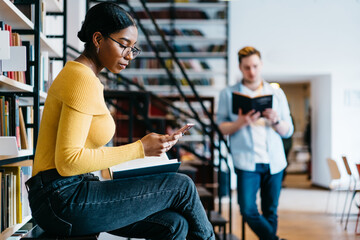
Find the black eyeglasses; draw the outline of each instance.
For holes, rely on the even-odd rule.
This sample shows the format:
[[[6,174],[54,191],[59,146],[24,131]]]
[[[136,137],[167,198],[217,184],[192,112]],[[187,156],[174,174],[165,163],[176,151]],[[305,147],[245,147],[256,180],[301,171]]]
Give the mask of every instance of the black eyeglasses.
[[[123,57],[127,57],[130,53],[132,53],[133,59],[137,57],[141,52],[141,50],[135,47],[126,46],[117,41],[111,37],[109,36],[110,39],[120,45],[123,49],[122,55]]]

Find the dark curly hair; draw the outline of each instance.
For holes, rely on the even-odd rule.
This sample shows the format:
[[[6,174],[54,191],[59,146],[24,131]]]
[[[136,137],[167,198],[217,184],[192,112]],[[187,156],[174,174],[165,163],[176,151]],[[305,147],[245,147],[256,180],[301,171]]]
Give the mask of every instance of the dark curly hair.
[[[131,26],[136,26],[134,19],[130,15],[130,14],[117,4],[108,2],[104,2],[96,5],[89,9],[86,15],[80,31],[79,31],[77,35],[80,40],[85,43],[85,48],[89,48],[92,41],[92,37],[95,32],[100,32],[104,37],[108,37],[110,34],[114,33]]]

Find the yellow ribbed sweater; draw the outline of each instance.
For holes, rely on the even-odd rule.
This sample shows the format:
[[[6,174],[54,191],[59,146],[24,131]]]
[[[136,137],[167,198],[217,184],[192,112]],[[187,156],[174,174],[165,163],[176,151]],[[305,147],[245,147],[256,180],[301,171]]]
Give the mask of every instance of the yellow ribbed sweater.
[[[56,168],[59,173],[63,176],[71,176],[90,172],[108,168],[119,163],[138,158],[144,158],[144,153],[143,146],[141,141],[118,147],[104,147],[104,145],[110,141],[115,131],[115,124],[111,115],[106,106],[103,95],[103,86],[92,70],[88,67],[78,62],[73,61],[69,61],[55,79],[49,90],[45,105],[40,127],[38,140],[34,162],[33,175],[45,170]]]

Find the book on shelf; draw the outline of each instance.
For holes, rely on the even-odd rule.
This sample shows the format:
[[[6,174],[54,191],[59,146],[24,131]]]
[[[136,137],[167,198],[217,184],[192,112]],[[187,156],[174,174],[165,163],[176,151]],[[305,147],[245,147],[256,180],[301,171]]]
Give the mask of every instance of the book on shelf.
[[[22,1],[15,1],[14,4],[31,22],[35,23],[35,5]],[[45,28],[46,24],[46,11],[47,13],[46,6],[46,2],[42,0],[41,2],[40,0],[40,31],[46,34]]]
[[[16,95],[14,95],[14,106],[13,113],[14,111],[13,118],[14,116],[13,125],[13,132],[16,138],[17,144],[18,149],[21,149],[20,129],[20,124],[19,107],[20,109],[19,102],[19,97]]]
[[[4,101],[3,118],[3,130],[4,136],[8,136],[10,135],[9,131],[10,133],[9,122],[9,101]]]
[[[22,107],[20,107],[19,110],[19,121],[20,141],[21,149],[29,149],[28,139],[27,132],[25,125],[25,121],[22,109]]]
[[[4,175],[4,170],[2,169],[0,169],[0,231],[1,233],[4,229],[4,223],[3,219],[4,211],[3,206],[4,208],[4,198],[5,200],[4,191],[4,179],[3,181]]]
[[[5,130],[4,132],[5,126],[5,120],[4,115],[5,117],[5,98],[4,96],[0,96],[0,136],[5,136]]]
[[[26,115],[26,119],[24,116],[24,109],[26,114],[31,111],[31,106],[20,106],[19,100],[19,96],[15,95],[10,97],[0,96],[0,140],[1,144],[9,145],[11,140],[10,140],[5,137],[11,138],[15,138],[16,143],[16,147],[18,150],[23,149],[29,149],[29,142],[32,135],[30,135],[31,129],[27,129],[25,125],[26,125],[25,120],[29,120],[31,118]],[[12,148],[6,147],[3,149],[0,145],[0,155],[13,155],[17,155],[18,151],[13,151]],[[6,154],[3,152],[7,152]]]
[[[15,156],[19,154],[19,150],[17,146],[16,137],[12,136],[0,136],[0,156]]]
[[[169,159],[165,153],[158,157],[147,157],[128,161],[109,168],[109,172],[112,179],[126,178],[133,177],[149,175],[170,172],[177,172],[179,168],[180,164],[177,159],[173,159],[169,160]]]
[[[31,176],[32,168],[31,161],[24,161],[28,163],[23,166],[2,166],[0,169],[1,202],[1,231],[18,223],[22,223],[24,218],[31,215],[30,210],[29,204],[27,198],[27,191],[25,187],[25,183]]]
[[[32,61],[34,61],[34,50],[33,45],[31,45],[30,41],[22,41],[22,45],[26,48],[26,57],[27,55],[26,62],[26,70],[24,76],[25,74],[25,83],[31,86],[33,86],[34,73],[33,68],[30,63]]]
[[[26,48],[22,46],[21,38],[19,33],[13,32],[11,25],[7,24],[3,21],[0,21],[0,28],[4,30],[1,31],[0,38],[2,45],[0,48],[0,60],[1,58],[0,64],[1,64],[0,68],[3,75],[9,78],[22,83],[26,83],[25,71],[26,69],[26,61],[27,57],[26,52]],[[8,35],[9,39],[5,41],[4,36]],[[9,55],[7,58],[6,56],[8,50]]]
[[[3,27],[5,26],[1,26],[5,23],[2,21],[0,21],[0,29],[1,27],[0,34],[0,43],[1,41],[0,48],[0,60],[5,59],[9,59],[10,57],[10,47],[9,36],[9,32],[4,30]],[[7,76],[7,73],[3,74],[6,76]],[[1,72],[0,73],[1,75]]]
[[[252,110],[256,110],[256,112],[262,112],[266,109],[268,108],[272,108],[272,104],[273,96],[271,95],[263,95],[251,98],[250,96],[237,92],[233,92],[232,95],[232,110],[234,114],[238,114],[239,109],[242,109],[242,114],[245,114]]]

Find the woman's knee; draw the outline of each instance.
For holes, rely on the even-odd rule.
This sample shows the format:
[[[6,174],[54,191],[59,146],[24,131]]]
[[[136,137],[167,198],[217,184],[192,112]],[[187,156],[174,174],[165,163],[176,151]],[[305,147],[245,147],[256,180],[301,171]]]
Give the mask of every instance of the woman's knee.
[[[178,173],[176,175],[176,181],[178,182],[177,186],[181,186],[183,188],[188,191],[195,192],[196,192],[196,187],[192,179],[188,176],[184,174]]]

